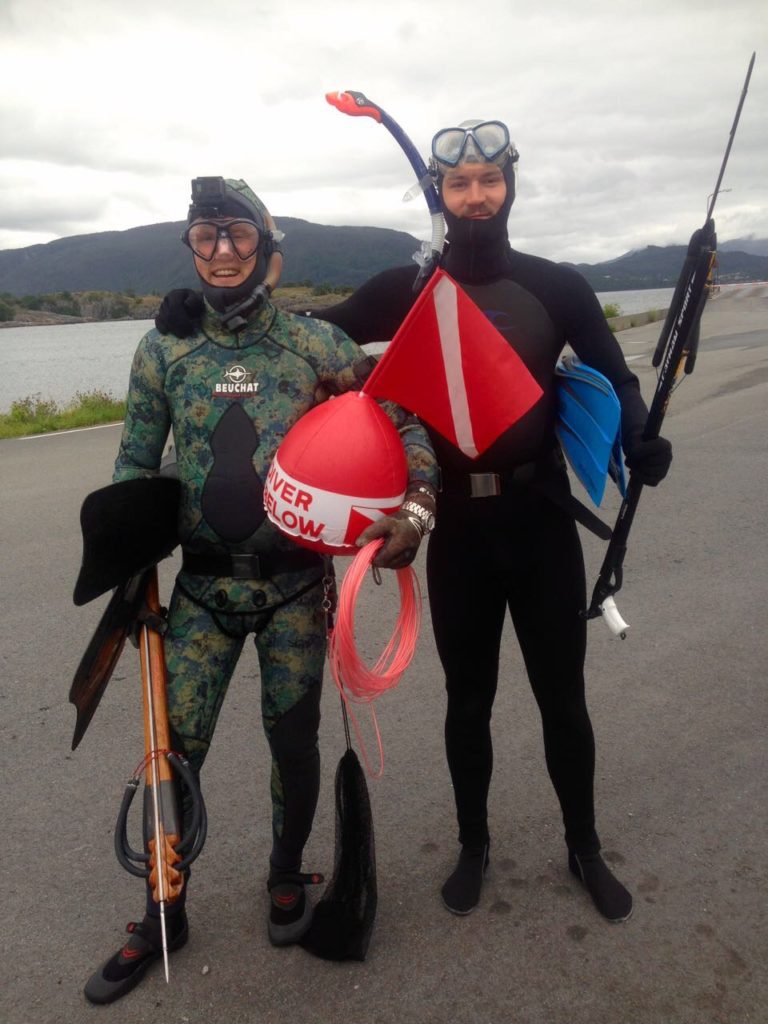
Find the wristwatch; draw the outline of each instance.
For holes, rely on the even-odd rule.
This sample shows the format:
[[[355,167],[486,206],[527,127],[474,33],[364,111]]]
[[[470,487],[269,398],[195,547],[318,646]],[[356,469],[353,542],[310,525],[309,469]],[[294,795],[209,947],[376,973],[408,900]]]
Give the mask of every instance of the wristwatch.
[[[420,528],[422,536],[429,533],[434,529],[436,522],[434,514],[415,501],[406,501],[401,506],[401,511],[405,511],[411,521]]]

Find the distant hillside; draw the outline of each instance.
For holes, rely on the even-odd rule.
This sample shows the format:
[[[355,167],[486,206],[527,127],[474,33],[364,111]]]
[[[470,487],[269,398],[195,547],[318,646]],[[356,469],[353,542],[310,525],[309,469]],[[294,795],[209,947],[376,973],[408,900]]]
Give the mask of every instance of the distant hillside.
[[[0,251],[0,292],[16,296],[61,292],[106,291],[119,292],[131,291],[138,295],[163,294],[173,287],[198,286],[189,251],[179,241],[184,222],[170,222],[111,232],[75,236],[20,249]],[[286,236],[283,246],[286,256],[283,284],[307,283],[357,286],[382,269],[408,263],[420,242],[405,232],[369,227],[331,227],[287,217],[276,220]],[[603,263],[575,265],[598,292],[674,286],[684,259],[686,246],[648,247]],[[719,255],[719,278],[722,283],[768,280],[768,255],[756,254],[764,247],[768,252],[768,240],[738,240],[751,251],[731,251],[736,242],[722,244]]]
[[[686,255],[687,245],[662,247],[652,246],[630,252],[614,260],[593,265],[585,264],[573,264],[589,282],[595,290],[599,292],[671,287],[675,285]],[[753,255],[740,251],[730,251],[728,243],[719,248],[717,276],[720,284],[768,280],[768,256]]]
[[[138,294],[163,294],[172,288],[198,285],[189,250],[179,242],[185,222],[167,222],[127,230],[75,236],[20,249],[0,251],[0,292],[17,296],[65,291],[132,291]],[[307,281],[334,286],[360,284],[380,270],[408,262],[421,243],[408,233],[381,228],[325,226],[289,217],[276,219],[278,227],[286,233],[283,248],[286,257],[282,283],[289,284]]]
[[[768,239],[756,239],[751,236],[747,238],[741,238],[719,243],[719,247],[721,251],[737,251],[753,255],[764,256],[768,256]]]

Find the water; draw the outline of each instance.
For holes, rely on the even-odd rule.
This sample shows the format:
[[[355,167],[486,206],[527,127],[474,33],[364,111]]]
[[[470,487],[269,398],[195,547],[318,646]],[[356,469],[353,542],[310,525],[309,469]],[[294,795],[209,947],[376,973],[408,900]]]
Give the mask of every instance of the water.
[[[627,291],[601,292],[596,293],[602,307],[608,303],[620,306],[620,315],[628,315],[655,310],[663,310],[667,309],[672,299],[674,288],[668,288]]]
[[[131,362],[139,340],[154,324],[148,321],[122,321],[10,328],[0,329],[0,412],[8,412],[13,401],[36,394],[66,406],[78,392],[93,391],[106,392],[116,398],[123,398],[127,391]]]
[[[36,395],[66,406],[79,392],[100,391],[121,399],[126,394],[132,357],[140,338],[154,324],[149,320],[74,324],[0,329],[0,413],[8,412],[13,401]],[[668,307],[674,289],[666,289],[597,293],[600,304],[617,303],[622,313],[629,314]]]

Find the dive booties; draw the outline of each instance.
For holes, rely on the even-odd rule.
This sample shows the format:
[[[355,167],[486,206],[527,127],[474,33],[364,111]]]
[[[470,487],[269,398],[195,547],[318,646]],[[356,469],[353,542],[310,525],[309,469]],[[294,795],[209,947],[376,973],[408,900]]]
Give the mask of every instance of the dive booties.
[[[577,854],[569,851],[568,859],[569,869],[584,885],[601,915],[613,924],[628,920],[633,911],[633,900],[631,894],[616,878],[605,863],[599,853],[585,854]]]
[[[456,868],[443,885],[441,893],[444,904],[451,913],[462,916],[471,913],[478,904],[484,876],[489,864],[489,842],[481,847],[463,846],[461,850]]]
[[[270,895],[270,913],[268,921],[268,937],[273,946],[285,946],[298,942],[311,926],[313,913],[312,904],[306,899],[305,884],[317,884],[323,881],[323,875],[272,870],[267,885]]]
[[[162,950],[161,927],[159,918],[146,915],[141,922],[130,922],[126,929],[130,936],[126,943],[90,977],[84,988],[85,997],[93,1004],[107,1004],[117,1000],[130,991],[139,983],[150,966],[163,956]],[[167,940],[169,952],[178,950],[186,944],[189,934],[186,912],[182,908],[178,913],[166,913]]]

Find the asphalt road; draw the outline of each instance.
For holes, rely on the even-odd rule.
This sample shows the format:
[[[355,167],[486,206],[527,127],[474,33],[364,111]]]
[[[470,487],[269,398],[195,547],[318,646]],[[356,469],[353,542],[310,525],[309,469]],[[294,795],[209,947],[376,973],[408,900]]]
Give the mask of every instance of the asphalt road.
[[[71,677],[106,599],[77,610],[70,601],[80,555],[78,512],[84,494],[108,481],[118,439],[117,427],[0,443],[2,552],[1,808],[4,953],[0,959],[0,1020],[5,1024],[78,1024],[82,1021],[364,1024],[761,1024],[768,1020],[766,798],[768,550],[766,546],[768,390],[768,300],[748,297],[710,302],[696,372],[673,397],[664,432],[674,444],[674,468],[663,486],[644,495],[632,535],[619,607],[632,628],[626,641],[613,640],[600,620],[590,624],[589,699],[596,733],[598,822],[606,857],[635,894],[635,915],[624,926],[604,923],[567,871],[558,810],[544,767],[538,718],[511,632],[505,633],[502,677],[494,715],[496,762],[490,802],[494,857],[479,909],[467,918],[452,917],[437,895],[457,851],[451,792],[442,749],[443,691],[427,617],[415,660],[399,687],[378,702],[386,759],[384,778],[370,782],[377,841],[380,910],[366,963],[323,963],[299,949],[275,950],[267,943],[265,873],[269,844],[268,757],[260,725],[255,652],[246,651],[231,687],[204,776],[211,831],[190,891],[191,942],[171,960],[171,984],[156,970],[124,1001],[106,1009],[88,1006],[80,991],[90,971],[120,943],[124,922],[142,914],[142,885],[117,866],[110,838],[125,781],[143,753],[137,667],[132,647],[124,656],[81,747],[70,753],[75,710],[66,702]],[[337,698],[330,683],[324,695],[322,800],[304,866],[330,871],[333,835],[332,779],[343,745]],[[365,590],[359,633],[363,648],[374,654],[390,630],[395,598],[390,584]],[[654,386],[648,358],[658,323],[619,335],[649,399]],[[602,545],[585,536],[590,581],[600,565]],[[164,564],[161,586],[167,597],[174,565]],[[619,503],[611,494],[604,516],[610,521]]]

